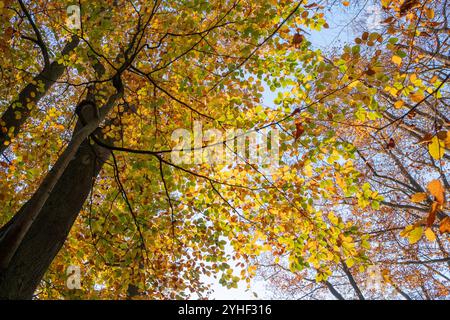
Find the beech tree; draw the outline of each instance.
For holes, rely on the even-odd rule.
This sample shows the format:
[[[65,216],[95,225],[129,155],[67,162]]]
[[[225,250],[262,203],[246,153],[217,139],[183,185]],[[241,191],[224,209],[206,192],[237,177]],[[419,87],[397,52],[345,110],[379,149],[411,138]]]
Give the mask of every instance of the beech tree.
[[[201,295],[207,288],[199,276],[223,271],[222,283],[234,285],[239,278],[232,274],[224,247],[227,239],[238,239],[252,229],[228,211],[231,202],[243,202],[245,197],[259,197],[258,189],[265,189],[261,181],[250,182],[245,176],[245,168],[236,168],[236,177],[225,179],[219,169],[206,165],[184,167],[172,163],[169,152],[175,143],[169,138],[176,128],[191,128],[194,121],[202,121],[205,128],[237,127],[247,130],[267,122],[265,110],[260,106],[262,81],[248,79],[248,74],[258,74],[262,69],[262,58],[278,49],[279,39],[288,38],[291,29],[299,26],[294,17],[309,12],[306,4],[287,1],[208,1],[157,1],[103,1],[79,3],[80,20],[70,9],[71,1],[2,1],[2,104],[1,141],[2,149],[1,192],[2,208],[0,297],[5,298],[32,298],[35,291],[38,298],[53,297],[174,297],[193,292]],[[83,290],[64,291],[67,265],[77,265],[83,268]],[[325,22],[318,11],[311,9],[312,16],[301,23],[318,28]]]
[[[3,63],[1,67],[0,202],[0,298],[167,299],[208,297],[211,289],[206,277],[216,277],[223,286],[234,287],[242,280],[249,282],[257,273],[265,275],[279,293],[293,292],[297,297],[382,298],[386,287],[406,299],[447,297],[449,256],[448,179],[448,34],[446,1],[380,1],[384,11],[383,32],[364,32],[351,44],[331,53],[313,49],[309,36],[329,27],[324,14],[330,4],[325,1],[144,1],[110,0],[92,2],[0,0]],[[66,284],[73,266],[80,269],[80,286],[71,288]],[[367,288],[370,272],[379,272],[381,289]],[[266,105],[267,91],[275,92],[274,104]],[[351,6],[347,0],[338,5]]]

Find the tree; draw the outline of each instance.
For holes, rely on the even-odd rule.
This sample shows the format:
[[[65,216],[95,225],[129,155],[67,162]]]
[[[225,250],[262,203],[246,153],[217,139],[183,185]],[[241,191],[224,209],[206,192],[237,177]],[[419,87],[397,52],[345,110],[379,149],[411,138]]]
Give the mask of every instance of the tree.
[[[361,243],[367,250],[360,251],[359,259],[341,259],[329,264],[326,278],[316,282],[313,277],[319,275],[320,268],[290,267],[285,259],[267,257],[258,263],[263,276],[272,280],[274,292],[301,297],[333,297],[339,299],[358,299],[395,297],[409,299],[435,299],[448,297],[449,278],[448,211],[445,196],[448,187],[448,91],[448,43],[446,1],[415,2],[411,8],[405,9],[406,4],[411,2],[381,1],[385,13],[383,30],[379,32],[364,32],[341,52],[325,57],[315,86],[315,94],[325,98],[312,115],[308,112],[298,116],[295,133],[301,124],[302,132],[299,147],[310,138],[310,129],[325,132],[332,130],[336,140],[349,145],[351,164],[317,162],[313,178],[320,180],[329,195],[316,200],[330,220],[328,225],[346,230],[341,243],[344,249],[351,250],[355,243]],[[329,185],[324,184],[323,175],[328,174],[335,179]],[[338,86],[346,86],[343,90],[334,91]]]
[[[310,3],[291,1],[113,1],[79,2],[78,7],[67,1],[0,1],[4,63],[2,67],[1,169],[0,298],[172,298],[207,297],[210,289],[203,276],[219,277],[222,285],[235,288],[240,280],[250,281],[258,272],[268,276],[280,294],[288,292],[299,297],[378,298],[387,295],[380,289],[371,289],[366,281],[371,272],[377,272],[381,286],[406,299],[448,297],[448,206],[445,200],[448,187],[448,44],[446,1],[380,1],[385,11],[383,31],[362,33],[353,44],[331,53],[313,49],[308,34],[329,27],[325,20],[326,1]],[[81,268],[81,288],[68,290],[66,280],[72,265]],[[265,106],[265,90],[274,91],[274,106]]]
[[[260,110],[262,84],[260,80],[249,80],[247,75],[260,73],[264,57],[281,50],[273,39],[277,33],[287,34],[296,23],[295,16],[309,11],[305,5],[289,1],[237,1],[233,2],[163,1],[144,2],[108,1],[80,4],[80,29],[73,29],[66,23],[68,2],[14,1],[1,1],[2,29],[2,50],[5,60],[2,70],[2,150],[1,191],[3,227],[0,232],[0,297],[5,298],[31,298],[39,285],[37,296],[132,297],[139,295],[154,297],[177,297],[193,291],[201,295],[207,289],[199,276],[223,270],[223,284],[234,285],[238,278],[232,274],[225,249],[226,239],[239,239],[252,229],[235,214],[229,214],[230,203],[245,204],[244,197],[259,197],[259,188],[265,189],[261,181],[251,183],[244,175],[246,168],[236,169],[240,176],[225,181],[219,167],[201,164],[191,168],[171,163],[170,152],[174,142],[169,139],[176,128],[191,128],[195,121],[202,120],[205,128],[233,128],[250,129],[267,121],[265,115],[271,110]],[[69,263],[84,267],[83,291],[59,291],[65,280],[65,269]],[[318,27],[324,22],[319,13],[301,23]],[[242,117],[244,113],[260,114],[254,117]]]

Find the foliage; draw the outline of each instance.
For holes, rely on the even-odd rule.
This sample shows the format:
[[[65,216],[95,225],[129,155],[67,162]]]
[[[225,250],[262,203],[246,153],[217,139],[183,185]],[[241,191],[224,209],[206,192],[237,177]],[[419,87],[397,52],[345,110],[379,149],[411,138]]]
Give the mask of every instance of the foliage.
[[[13,125],[2,116],[2,151],[0,173],[1,224],[6,224],[33,195],[79,129],[81,121],[75,107],[85,98],[94,97],[100,113],[108,111],[99,129],[90,134],[89,145],[106,148],[111,154],[92,181],[88,196],[66,240],[36,292],[38,298],[100,299],[111,298],[174,298],[207,297],[210,289],[204,276],[216,276],[224,286],[236,287],[240,279],[249,282],[256,275],[269,275],[276,292],[332,292],[341,285],[352,287],[340,295],[346,298],[379,297],[379,293],[363,287],[369,267],[376,266],[382,271],[382,282],[404,298],[448,298],[448,258],[450,223],[447,205],[450,134],[447,81],[449,77],[448,36],[445,1],[414,1],[407,6],[402,1],[381,0],[385,18],[382,31],[364,32],[340,51],[326,52],[314,49],[308,38],[310,31],[321,32],[329,27],[325,20],[326,2],[263,1],[82,1],[80,31],[66,27],[66,9],[72,1],[20,1],[4,0],[0,1],[1,29],[0,50],[2,55],[0,112],[5,115],[10,109],[16,121]],[[171,159],[171,151],[177,146],[171,134],[180,127],[192,131],[198,120],[207,129],[256,131],[280,129],[280,160],[277,165],[255,164],[242,159],[234,162],[176,164]],[[83,266],[82,289],[66,289],[66,270],[69,265]],[[37,76],[54,67],[65,71],[51,86]],[[263,95],[273,91],[275,106],[267,106]],[[80,43],[63,55],[63,48],[76,37]],[[200,157],[207,157],[209,140],[201,142]],[[236,154],[234,141],[218,141]],[[27,97],[17,94],[29,85],[33,86]],[[192,161],[197,151],[186,153]],[[349,8],[349,0],[338,4]],[[117,75],[124,89],[120,92]]]

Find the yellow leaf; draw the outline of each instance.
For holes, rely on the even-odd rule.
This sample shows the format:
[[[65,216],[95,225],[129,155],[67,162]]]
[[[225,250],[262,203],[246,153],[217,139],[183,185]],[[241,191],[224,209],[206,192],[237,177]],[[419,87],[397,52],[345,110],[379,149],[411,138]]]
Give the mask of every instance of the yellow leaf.
[[[421,238],[423,234],[423,229],[421,226],[417,226],[419,227],[416,227],[412,230],[409,232],[408,239],[411,245],[412,244],[417,243]]]
[[[392,281],[390,277],[389,270],[385,269],[383,269],[382,272],[382,276],[384,280],[388,283],[391,283]]]
[[[437,136],[434,136],[431,141],[432,142],[428,145],[428,149],[430,154],[434,159],[438,160],[443,157],[444,153],[444,150],[445,142],[440,140],[439,139]]]
[[[398,65],[401,65],[402,61],[402,58],[396,55],[395,54],[392,58],[392,62],[393,62]]]
[[[431,194],[435,197],[437,202],[442,205],[444,202],[445,201],[444,196],[444,188],[442,184],[439,180],[435,179],[429,183],[427,187]]]
[[[339,224],[339,219],[335,216],[333,212],[331,212],[328,214],[328,218],[332,224],[337,225]]]
[[[427,198],[427,194],[425,193],[416,193],[411,196],[411,201],[415,203],[418,203],[426,200]]]
[[[405,229],[400,232],[400,236],[402,237],[406,237],[409,233],[414,227],[411,225],[409,225],[405,227]]]
[[[433,232],[431,228],[427,228],[425,231],[425,235],[427,239],[431,242],[435,241],[436,240],[436,236],[434,232]]]
[[[346,264],[348,268],[354,267],[352,266],[355,264],[355,260],[353,258],[350,258],[346,259]]]
[[[306,165],[305,165],[303,169],[304,169],[304,173],[307,177],[311,177],[313,173],[312,170],[312,166],[308,164]]]

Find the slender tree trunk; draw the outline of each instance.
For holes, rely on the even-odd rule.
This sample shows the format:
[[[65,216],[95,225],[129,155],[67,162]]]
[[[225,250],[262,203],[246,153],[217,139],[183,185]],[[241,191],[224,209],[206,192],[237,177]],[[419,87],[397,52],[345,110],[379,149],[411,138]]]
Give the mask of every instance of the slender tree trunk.
[[[350,283],[357,295],[360,301],[361,300],[365,300],[365,298],[357,284],[350,270],[347,265],[344,261],[341,261],[344,273],[345,273]]]
[[[329,281],[325,281],[325,284],[328,289],[333,295],[336,299],[341,300],[345,300],[344,298],[335,288]]]
[[[0,120],[0,153],[6,150],[9,144],[9,141],[19,133],[22,125],[23,125],[29,116],[33,107],[30,108],[26,105],[30,104],[35,107],[41,98],[46,95],[48,91],[62,75],[66,69],[66,65],[54,61],[43,69],[41,73],[34,78],[32,83],[30,83],[19,93],[18,97],[6,110],[3,114]],[[79,38],[74,36],[70,42],[64,47],[61,53],[63,55],[69,54],[72,51],[78,46]],[[41,90],[39,90],[41,83],[43,86]]]

